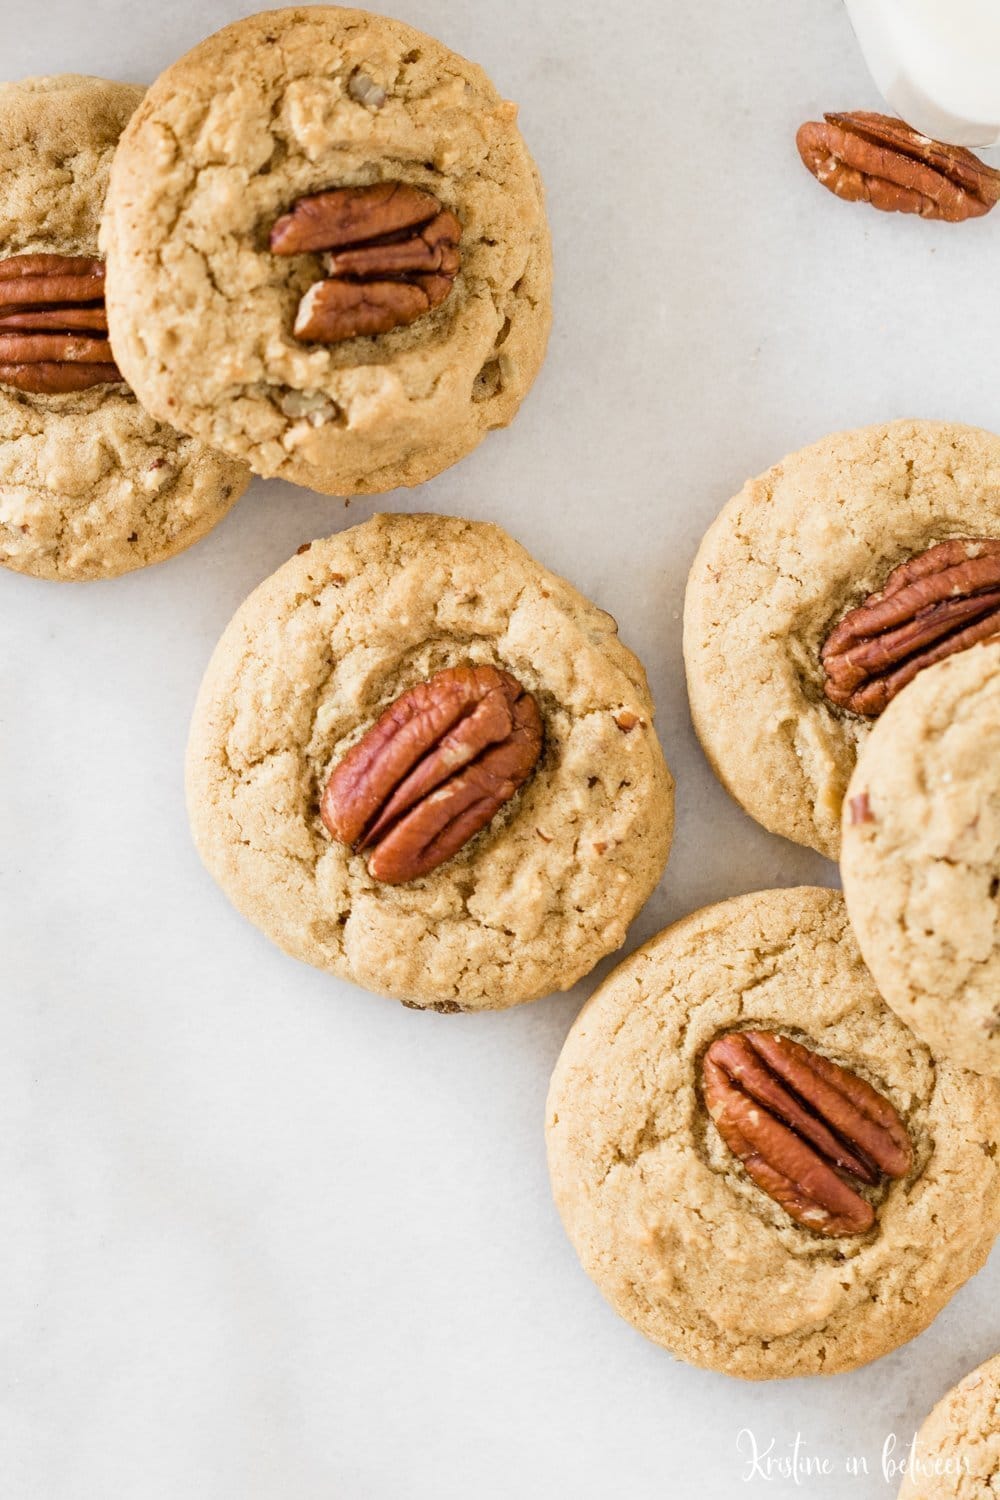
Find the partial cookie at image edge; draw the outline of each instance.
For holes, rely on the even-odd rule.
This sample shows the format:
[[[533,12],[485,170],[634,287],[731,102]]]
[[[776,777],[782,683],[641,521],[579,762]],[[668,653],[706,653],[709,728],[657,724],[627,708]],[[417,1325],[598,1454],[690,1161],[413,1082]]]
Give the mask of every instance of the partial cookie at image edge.
[[[102,383],[70,394],[36,394],[0,383],[0,566],[52,581],[109,578],[171,557],[204,536],[236,502],[250,478],[247,467],[152,419],[123,385]],[[0,85],[0,242],[4,258],[38,255],[97,259],[98,223],[112,155],[121,129],[142,98],[142,88],[76,74]],[[16,316],[7,340],[19,339],[17,358],[29,357],[19,346],[37,335],[20,332]],[[77,346],[93,336],[85,331],[74,339]],[[23,380],[27,366],[13,372]]]
[[[1000,643],[977,645],[922,672],[883,713],[863,747],[845,798],[841,871],[848,910],[863,956],[887,1002],[937,1054],[973,1070],[1000,1078],[1000,717]]]

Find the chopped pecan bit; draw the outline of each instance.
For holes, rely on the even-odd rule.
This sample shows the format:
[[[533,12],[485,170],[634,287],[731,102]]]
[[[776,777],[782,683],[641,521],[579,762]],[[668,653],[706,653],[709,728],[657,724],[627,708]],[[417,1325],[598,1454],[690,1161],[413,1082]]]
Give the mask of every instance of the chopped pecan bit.
[[[370,849],[368,870],[375,879],[390,884],[404,883],[428,873],[457,853],[515,794],[537,764],[542,744],[542,725],[537,703],[510,674],[495,668],[470,665],[446,669],[402,694],[347,754],[329,778],[321,800],[321,816],[332,837],[360,851]]]
[[[851,798],[849,804],[849,813],[851,825],[856,825],[876,822],[870,803],[869,793],[865,791]]]
[[[370,109],[377,111],[383,107],[387,98],[386,90],[368,75],[359,69],[355,69],[348,82],[348,94],[353,100],[364,105]]]
[[[938,544],[901,564],[891,573],[881,591],[870,596],[841,620],[826,640],[820,657],[825,670],[824,693],[831,702],[860,716],[875,717],[925,667],[1000,633],[1000,539],[957,539]]]
[[[1000,174],[967,150],[932,140],[890,115],[860,111],[826,114],[823,121],[805,122],[797,133],[797,146],[804,164],[825,187],[845,200],[868,202],[882,210],[915,213],[924,217],[957,222],[988,213],[1000,197]]]
[[[87,257],[31,254],[10,257],[0,262],[0,383],[33,393],[58,394],[121,381],[107,337],[103,262]]]
[[[812,1050],[778,1034],[751,1030],[726,1034],[713,1041],[703,1059],[703,1083],[706,1106],[724,1142],[743,1163],[750,1177],[798,1223],[814,1232],[831,1236],[866,1232],[875,1220],[871,1203],[844,1180],[841,1173],[874,1187],[882,1175],[903,1178],[912,1166],[913,1150],[905,1125],[890,1102],[859,1077]]]
[[[271,250],[280,256],[322,251],[329,278],[312,286],[301,301],[294,325],[295,336],[305,341],[331,343],[358,336],[370,336],[412,323],[447,299],[460,266],[461,225],[454,214],[443,208],[434,195],[404,183],[381,183],[366,187],[335,189],[299,200],[292,210],[277,221],[270,234]]]

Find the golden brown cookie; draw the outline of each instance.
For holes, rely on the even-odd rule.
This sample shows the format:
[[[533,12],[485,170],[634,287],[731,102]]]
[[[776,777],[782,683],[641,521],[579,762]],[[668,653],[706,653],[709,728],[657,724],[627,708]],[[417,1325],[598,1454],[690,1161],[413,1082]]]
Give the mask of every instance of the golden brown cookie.
[[[192,830],[205,863],[239,910],[289,953],[322,969],[419,1006],[445,1010],[503,1008],[570,986],[618,945],[664,869],[673,826],[673,784],[653,728],[653,707],[642,666],[619,641],[615,621],[539,564],[498,527],[439,516],[382,516],[307,547],[255,591],[236,614],[217,647],[200,693],[190,737],[187,779]],[[507,712],[531,733],[530,698],[541,722],[541,756],[500,768],[512,781],[503,804],[483,803],[487,821],[429,871],[414,863],[470,809],[450,801],[469,764],[462,756],[473,710],[499,712],[501,724],[471,763],[480,774],[487,754],[518,746]],[[388,805],[409,774],[429,768],[448,779],[425,781],[397,818]],[[412,731],[417,755],[391,759]],[[392,713],[403,740],[386,733],[384,714]],[[454,700],[455,681],[464,682],[471,697]],[[474,683],[497,690],[481,704]],[[389,833],[372,832],[388,809]]]
[[[848,910],[863,955],[885,1000],[937,1054],[976,1071],[1000,1077],[1000,643],[978,645],[925,670],[887,707],[863,747],[845,798],[841,869]]]
[[[669,928],[620,965],[589,1001],[572,1027],[554,1073],[547,1106],[549,1164],[556,1203],[582,1264],[618,1313],[682,1359],[752,1380],[841,1371],[864,1364],[918,1334],[985,1260],[1000,1225],[1000,1086],[946,1062],[938,1062],[881,1000],[853,942],[842,899],[835,891],[805,888],[757,892],[704,909]],[[772,1061],[763,1065],[772,1093],[749,1092],[747,1039],[775,1036],[793,1059],[787,1076],[799,1113],[774,1112]],[[825,1121],[837,1137],[811,1148],[805,1133]],[[849,1109],[843,1090],[861,1094],[863,1119]],[[869,1128],[880,1116],[889,1118],[879,1145]],[[821,1073],[839,1069],[836,1098]],[[814,1059],[805,1069],[791,1042]]]
[[[914,1463],[907,1473],[897,1500],[995,1500],[1000,1484],[1000,1356],[995,1356],[970,1373],[936,1405],[918,1432]]]
[[[0,564],[50,580],[110,577],[167,558],[203,536],[228,510],[245,488],[249,475],[245,465],[218,454],[147,415],[120,377],[107,342],[102,268],[98,259],[98,224],[113,153],[121,131],[143,95],[139,87],[68,74],[0,85]]]
[[[1000,540],[1000,437],[979,429],[938,422],[901,421],[833,435],[789,457],[746,485],[724,508],[702,542],[689,578],[685,606],[684,648],[694,725],[713,769],[730,792],[764,827],[835,858],[839,853],[841,805],[858,751],[884,702],[922,661],[992,628],[1000,601],[998,559],[979,558],[971,570],[976,601],[963,597],[969,557],[936,572],[937,551],[916,586],[906,580],[932,547],[973,539]],[[890,605],[871,602],[889,587],[893,591]]]
[[[112,175],[102,239],[110,267],[109,317],[120,366],[151,411],[269,474],[332,494],[377,492],[421,482],[464,456],[489,430],[509,423],[542,363],[550,320],[550,245],[537,172],[516,127],[516,107],[502,100],[481,69],[407,25],[360,10],[318,6],[265,12],[230,25],[173,65],[154,83],[123,137]]]

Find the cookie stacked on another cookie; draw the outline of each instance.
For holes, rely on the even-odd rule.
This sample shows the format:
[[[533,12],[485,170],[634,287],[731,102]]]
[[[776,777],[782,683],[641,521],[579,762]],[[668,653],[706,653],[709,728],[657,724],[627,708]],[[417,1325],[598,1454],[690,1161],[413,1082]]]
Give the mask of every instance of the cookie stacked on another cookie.
[[[315,6],[271,11],[235,23],[198,46],[157,79],[129,124],[115,159],[102,238],[109,265],[108,309],[113,341],[123,372],[152,412],[270,475],[334,494],[377,492],[426,480],[470,451],[487,431],[509,423],[541,366],[550,322],[550,245],[538,175],[516,126],[516,106],[502,100],[481,69],[409,26],[359,10]]]
[[[886,1001],[938,1054],[982,1073],[1000,1077],[1000,643],[978,645],[921,672],[879,718],[860,755],[845,800],[841,869],[848,908],[863,954]]]
[[[119,135],[142,97],[142,89],[73,74],[0,85],[0,564],[48,579],[105,578],[167,558],[200,538],[225,514],[244,489],[250,474],[243,463],[216,453],[149,416],[122,379],[107,339],[104,268],[98,253],[98,227],[111,161]]]
[[[761,891],[697,912],[663,932],[621,965],[597,991],[572,1026],[550,1086],[546,1125],[553,1190],[563,1221],[585,1269],[618,1312],[651,1338],[693,1363],[752,1379],[843,1371],[871,1361],[919,1333],[984,1262],[1000,1227],[1000,1085],[933,1056],[881,999],[854,943],[841,896],[832,890]]]
[[[252,594],[226,629],[208,669],[194,716],[188,754],[188,800],[195,837],[204,861],[236,906],[283,948],[306,962],[417,1006],[449,1011],[508,1007],[568,987],[624,941],[627,927],[654,888],[666,862],[673,827],[673,784],[653,728],[653,707],[642,666],[619,640],[614,620],[536,562],[498,527],[450,518],[396,515],[377,518],[305,548]]]

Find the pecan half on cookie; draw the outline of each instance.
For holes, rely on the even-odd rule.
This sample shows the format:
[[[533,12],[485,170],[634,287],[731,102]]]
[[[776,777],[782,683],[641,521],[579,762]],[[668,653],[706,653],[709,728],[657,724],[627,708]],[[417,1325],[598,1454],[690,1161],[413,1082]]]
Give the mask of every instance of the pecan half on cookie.
[[[0,260],[0,382],[34,394],[60,394],[121,380],[107,337],[103,262],[89,257],[48,254],[24,254]]]
[[[912,1143],[895,1108],[865,1081],[825,1057],[779,1034],[744,1030],[719,1037],[709,1047],[702,1062],[705,1104],[724,1142],[743,1163],[754,1182],[803,1227],[830,1236],[865,1233],[874,1223],[874,1207],[844,1177],[875,1186],[882,1174],[896,1179],[907,1175],[913,1160]]]
[[[290,212],[277,220],[269,234],[272,252],[284,256],[321,252],[330,278],[315,283],[301,300],[294,326],[295,336],[304,341],[334,343],[362,335],[376,335],[413,322],[442,303],[449,295],[460,266],[459,243],[462,231],[458,219],[427,191],[399,182],[334,189],[298,200]]]
[[[930,139],[894,117],[872,112],[827,113],[822,121],[805,122],[797,132],[797,146],[803,162],[820,183],[842,199],[868,202],[881,210],[914,213],[926,218],[957,222],[986,214],[1000,198],[1000,174],[967,150]]]
[[[334,838],[358,850],[372,850],[368,864],[370,875],[386,884],[405,883],[430,872],[456,854],[512,798],[534,769],[542,748],[542,720],[536,701],[509,673],[492,667],[467,665],[441,671],[401,695],[334,769],[321,799],[321,817]]]
[[[921,669],[1000,633],[1000,540],[988,538],[944,541],[903,562],[889,576],[883,588],[847,614],[831,632],[822,649],[821,658],[825,672],[824,691],[831,703],[862,716],[876,717]]]

